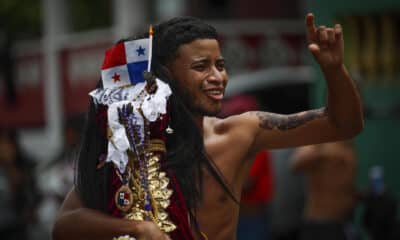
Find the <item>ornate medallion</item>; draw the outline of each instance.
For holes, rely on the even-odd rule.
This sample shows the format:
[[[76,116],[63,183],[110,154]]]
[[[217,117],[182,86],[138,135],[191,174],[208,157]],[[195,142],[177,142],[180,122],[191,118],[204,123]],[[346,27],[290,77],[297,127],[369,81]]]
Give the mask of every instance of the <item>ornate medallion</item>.
[[[131,190],[128,185],[122,185],[117,191],[115,195],[115,203],[118,209],[119,209],[124,212],[126,212],[130,210],[133,204],[133,194]]]

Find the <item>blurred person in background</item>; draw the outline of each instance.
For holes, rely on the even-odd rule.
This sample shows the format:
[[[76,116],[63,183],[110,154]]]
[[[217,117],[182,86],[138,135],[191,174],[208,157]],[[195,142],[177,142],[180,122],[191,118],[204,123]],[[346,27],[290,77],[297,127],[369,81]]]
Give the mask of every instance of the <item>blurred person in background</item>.
[[[374,166],[370,168],[369,179],[369,188],[362,195],[363,204],[365,208],[362,217],[364,227],[371,240],[395,240],[400,239],[400,223],[398,219],[398,201],[394,193],[385,185],[383,168],[380,166]]]
[[[168,150],[175,154],[175,159],[169,156],[168,161],[179,159],[172,169],[183,192],[184,202],[195,215],[190,222],[197,225],[189,225],[188,232],[194,234],[185,239],[235,239],[237,222],[240,207],[237,200],[241,195],[242,189],[248,173],[249,161],[254,160],[256,153],[266,149],[285,148],[348,139],[357,135],[363,128],[363,119],[360,98],[357,90],[343,63],[343,37],[340,25],[330,28],[314,26],[314,15],[310,14],[305,17],[309,39],[309,48],[323,71],[328,87],[328,107],[287,115],[276,114],[267,112],[248,112],[223,119],[213,118],[220,110],[228,77],[219,45],[215,28],[198,19],[190,18],[176,18],[162,23],[154,27],[153,62],[153,70],[156,76],[170,84],[173,92],[170,99],[176,101],[169,105],[174,132],[170,137],[174,138]],[[99,157],[104,152],[97,138],[101,133],[95,121],[96,107],[92,104],[84,142],[79,162],[87,168],[78,169],[78,175],[83,178],[67,196],[59,214],[53,231],[53,239],[110,239],[121,234],[128,234],[140,239],[166,239],[170,238],[151,221],[132,221],[116,218],[107,214],[108,191],[93,195],[91,190],[96,190],[103,183],[104,189],[108,190],[107,174],[96,169]],[[185,224],[189,221],[188,214],[176,224]],[[195,189],[202,182],[203,188]]]
[[[273,160],[271,163],[274,176],[274,194],[270,206],[271,224],[273,239],[276,240],[298,240],[299,230],[303,220],[304,198],[304,176],[293,172],[290,167],[291,157],[296,148],[288,148],[286,149],[275,150],[271,151],[271,156]]]
[[[63,133],[64,137],[64,146],[60,153],[54,159],[39,166],[38,166],[40,174],[38,177],[38,181],[43,198],[40,204],[38,212],[41,223],[43,227],[50,237],[51,228],[63,200],[68,192],[74,184],[74,160],[76,157],[82,129],[83,129],[84,119],[84,114],[78,114],[67,118],[64,124],[64,129]]]
[[[0,239],[11,240],[28,239],[30,227],[35,224],[37,220],[36,211],[40,196],[37,189],[34,174],[34,162],[23,153],[19,145],[16,131],[13,129],[0,128]]]
[[[240,240],[250,239],[255,240],[266,240],[271,239],[271,229],[269,221],[268,206],[273,194],[273,181],[270,160],[270,153],[267,151],[262,151],[256,154],[254,161],[249,161],[248,164],[251,164],[249,173],[243,187],[240,205],[240,210],[237,231],[237,239]],[[219,116],[224,118],[250,111],[255,111],[259,109],[257,99],[250,95],[243,94],[234,96],[224,101]]]
[[[297,149],[294,153],[292,160],[292,168],[295,172],[304,174],[306,182],[306,204],[304,212],[304,220],[300,230],[300,240],[323,240],[327,239],[344,240],[356,239],[357,236],[353,233],[352,222],[353,212],[358,200],[358,194],[355,184],[355,178],[357,163],[355,152],[351,141],[343,141],[302,147]]]

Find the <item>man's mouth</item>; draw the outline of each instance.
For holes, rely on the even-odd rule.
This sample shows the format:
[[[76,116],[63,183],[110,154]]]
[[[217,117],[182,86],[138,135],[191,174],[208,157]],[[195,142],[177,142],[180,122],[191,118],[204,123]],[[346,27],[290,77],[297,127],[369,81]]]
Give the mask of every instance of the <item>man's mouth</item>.
[[[212,89],[205,89],[204,91],[207,96],[212,99],[216,101],[219,101],[223,99],[224,95],[224,89],[222,88],[214,88]]]

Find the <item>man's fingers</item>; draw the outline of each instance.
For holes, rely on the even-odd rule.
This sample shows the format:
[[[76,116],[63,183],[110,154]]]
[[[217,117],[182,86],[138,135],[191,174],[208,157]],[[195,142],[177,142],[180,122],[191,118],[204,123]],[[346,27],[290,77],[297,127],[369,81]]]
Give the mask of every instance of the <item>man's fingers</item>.
[[[324,26],[319,26],[317,31],[319,35],[319,42],[323,45],[327,45],[328,43],[328,35],[326,29],[326,27]]]
[[[342,37],[342,28],[340,24],[336,24],[334,27],[335,36],[335,40],[337,41],[341,39]]]
[[[307,31],[308,39],[311,43],[312,42],[316,40],[315,36],[316,34],[316,29],[314,21],[314,15],[312,13],[308,13],[310,14],[307,14],[305,19]]]
[[[336,42],[335,37],[335,33],[334,29],[330,28],[326,29],[326,30],[328,38],[328,41],[330,45],[332,45]]]

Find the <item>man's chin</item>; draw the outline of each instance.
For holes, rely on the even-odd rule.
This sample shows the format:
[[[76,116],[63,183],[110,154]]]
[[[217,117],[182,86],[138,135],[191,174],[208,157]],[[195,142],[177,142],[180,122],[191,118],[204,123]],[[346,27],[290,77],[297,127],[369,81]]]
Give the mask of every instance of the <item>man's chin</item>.
[[[210,110],[206,110],[202,112],[203,117],[204,116],[211,117],[215,117],[220,113],[221,109],[222,108],[217,108],[219,109]]]
[[[200,104],[192,105],[189,108],[191,112],[194,116],[202,116],[213,117],[217,116],[220,112],[222,107],[222,102],[217,102],[219,103],[213,102],[211,103],[204,103]]]
[[[221,109],[221,107],[217,107],[219,108],[211,109],[197,109],[197,111],[194,111],[193,114],[198,116],[215,117],[220,113]]]

